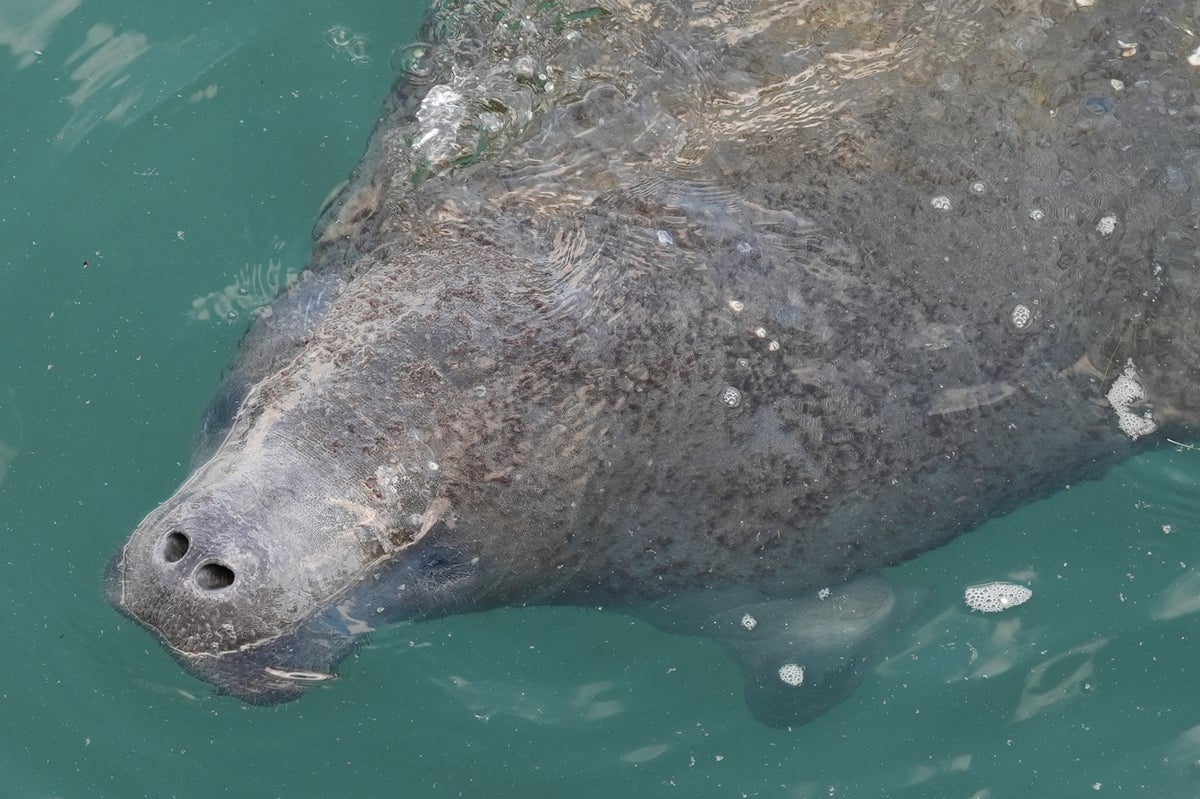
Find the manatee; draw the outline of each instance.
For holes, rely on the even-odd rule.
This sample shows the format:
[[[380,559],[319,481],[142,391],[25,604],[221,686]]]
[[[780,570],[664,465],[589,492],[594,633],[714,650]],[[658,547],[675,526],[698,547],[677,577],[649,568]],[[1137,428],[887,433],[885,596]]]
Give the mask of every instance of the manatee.
[[[309,269],[253,323],[200,425],[192,475],[136,528],[109,568],[108,591],[116,608],[154,633],[188,671],[248,703],[286,702],[336,675],[339,662],[370,629],[513,604],[597,605],[724,643],[743,668],[749,709],[773,726],[805,722],[849,695],[887,634],[920,609],[920,597],[891,588],[874,574],[1066,484],[1098,476],[1122,458],[1194,429],[1200,407],[1200,288],[1197,6],[1180,2],[779,2],[775,0],[445,0],[434,5],[356,170],[318,221]]]

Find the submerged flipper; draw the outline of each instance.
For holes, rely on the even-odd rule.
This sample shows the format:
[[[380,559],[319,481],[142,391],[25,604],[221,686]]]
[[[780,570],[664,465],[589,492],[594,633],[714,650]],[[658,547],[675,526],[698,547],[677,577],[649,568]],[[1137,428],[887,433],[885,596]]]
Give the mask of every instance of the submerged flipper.
[[[654,623],[671,632],[697,634],[713,638],[730,649],[743,669],[747,707],[760,722],[777,728],[808,722],[847,698],[859,684],[872,657],[887,636],[913,616],[919,604],[919,591],[894,589],[881,579],[868,576],[804,598],[762,599],[732,592],[706,592],[656,604],[642,612]]]

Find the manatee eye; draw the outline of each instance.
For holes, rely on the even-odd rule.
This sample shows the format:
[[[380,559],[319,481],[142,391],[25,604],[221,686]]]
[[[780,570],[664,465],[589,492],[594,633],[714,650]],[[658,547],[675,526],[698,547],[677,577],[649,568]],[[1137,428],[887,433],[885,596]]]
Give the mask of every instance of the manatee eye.
[[[436,545],[418,555],[416,561],[417,571],[416,579],[427,591],[439,591],[448,589],[460,581],[474,576],[476,569],[476,563],[468,559],[465,554],[451,547],[440,545]]]
[[[235,577],[234,572],[228,567],[221,563],[211,562],[202,565],[196,571],[194,579],[197,585],[203,590],[218,590],[232,585]]]
[[[174,563],[180,560],[187,552],[189,548],[189,540],[187,536],[181,532],[177,531],[173,531],[164,536],[162,547],[162,555],[165,561],[169,563]]]

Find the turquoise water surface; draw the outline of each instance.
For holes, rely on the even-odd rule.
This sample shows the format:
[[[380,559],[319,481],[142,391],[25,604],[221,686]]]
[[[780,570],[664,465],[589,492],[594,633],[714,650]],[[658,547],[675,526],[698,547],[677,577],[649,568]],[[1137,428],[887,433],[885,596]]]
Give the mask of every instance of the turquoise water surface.
[[[289,2],[131,3],[114,0],[0,1],[0,336],[0,617],[6,678],[0,692],[0,797],[588,796],[819,797],[1200,796],[1200,672],[1193,633],[1200,605],[1200,452],[1168,447],[1125,463],[1100,482],[1076,484],[893,571],[893,581],[930,588],[930,605],[917,623],[891,640],[885,661],[850,700],[809,726],[785,732],[758,725],[745,711],[737,667],[715,644],[668,635],[619,615],[573,608],[516,609],[385,629],[342,667],[342,678],[287,706],[250,708],[185,675],[150,637],[110,609],[101,593],[104,568],[136,523],[186,476],[193,428],[254,310],[304,266],[317,211],[358,159],[394,72],[394,50],[415,38],[422,4]],[[1018,580],[1035,591],[1030,603],[997,618],[971,613],[961,601],[964,586],[991,579]]]

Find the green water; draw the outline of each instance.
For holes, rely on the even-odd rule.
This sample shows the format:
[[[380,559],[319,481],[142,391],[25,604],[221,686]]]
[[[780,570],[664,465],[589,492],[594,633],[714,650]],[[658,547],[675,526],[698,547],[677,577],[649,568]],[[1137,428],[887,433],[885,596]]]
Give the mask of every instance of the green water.
[[[102,570],[134,525],[186,475],[191,432],[253,309],[305,263],[316,212],[357,159],[391,78],[390,54],[414,36],[420,7],[373,0],[331,10],[328,3],[121,3],[114,0],[1,0],[0,9],[0,422],[0,618],[5,679],[0,689],[0,797],[612,796],[817,797],[1200,796],[1200,697],[1192,629],[1200,606],[1199,452],[1165,449],[1121,465],[1102,482],[1073,486],[894,571],[893,580],[931,588],[930,605],[918,625],[893,639],[885,662],[850,700],[812,725],[791,732],[766,729],[747,716],[735,666],[714,644],[666,635],[620,616],[581,609],[512,610],[386,629],[342,668],[342,679],[289,706],[250,709],[183,674],[147,635],[113,613],[101,597]],[[1004,577],[1032,585],[1032,602],[998,618],[969,613],[960,600],[964,585]]]

